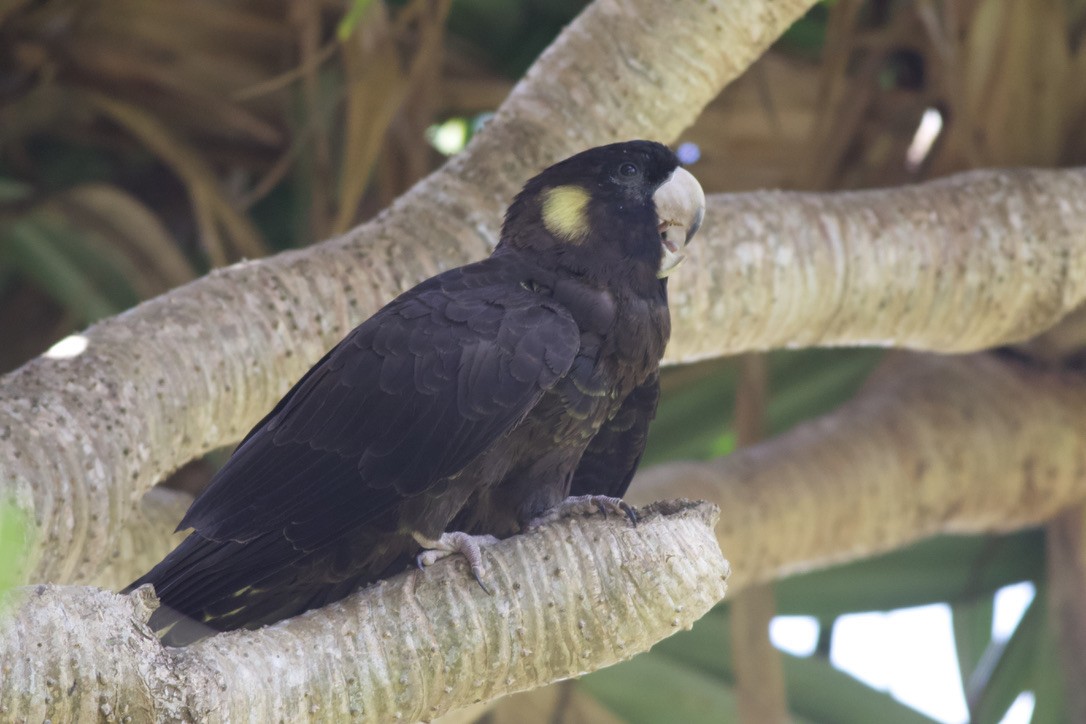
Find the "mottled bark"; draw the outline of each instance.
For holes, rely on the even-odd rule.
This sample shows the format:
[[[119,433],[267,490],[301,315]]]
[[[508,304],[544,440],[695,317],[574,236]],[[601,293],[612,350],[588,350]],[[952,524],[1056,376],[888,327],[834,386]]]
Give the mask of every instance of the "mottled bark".
[[[728,568],[712,534],[718,511],[710,505],[676,502],[643,510],[644,518],[636,528],[622,518],[572,518],[514,537],[486,550],[485,563],[494,595],[487,595],[470,576],[462,560],[452,560],[381,582],[342,601],[264,629],[221,634],[184,649],[164,649],[144,625],[155,603],[148,586],[126,596],[86,587],[42,585],[23,589],[15,615],[0,620],[0,719],[7,721],[324,721],[387,722],[428,720],[454,709],[587,672],[629,658],[674,632],[688,627],[724,596]]]
[[[998,344],[1039,332],[1081,303],[1086,290],[1086,171],[1054,171],[979,171],[909,188],[842,194],[759,193],[710,197],[707,225],[694,247],[698,257],[679,270],[671,285],[675,326],[668,359],[676,360],[721,355],[746,348],[875,342],[951,350]],[[1082,337],[1071,324],[1069,342],[1054,332],[1033,342],[1064,353]],[[72,517],[66,506],[49,504],[45,530],[69,525]],[[853,442],[863,448],[866,431],[860,427]],[[143,572],[130,566],[122,572],[130,578]],[[58,495],[49,487],[38,495]],[[78,449],[66,453],[76,462]],[[89,568],[93,557],[84,555]]]
[[[975,171],[909,187],[858,192],[814,193],[774,192],[711,196],[703,230],[690,248],[691,260],[673,276],[670,287],[674,326],[668,359],[687,361],[754,349],[867,344],[946,352],[973,351],[1027,339],[1046,330],[1086,300],[1086,169],[1058,170],[1015,169]]]
[[[164,475],[196,456],[239,438],[325,349],[394,294],[439,270],[483,256],[494,243],[503,207],[524,180],[546,164],[588,146],[642,135],[671,140],[812,1],[664,3],[647,0],[599,0],[554,43],[466,152],[420,184],[374,221],[318,247],[224,269],[87,330],[87,352],[68,360],[38,359],[0,381],[0,484],[37,523],[27,579],[120,584],[173,543],[164,533],[183,500],[153,502],[145,520],[134,514],[141,496]],[[505,541],[488,558],[500,580],[496,597],[484,598],[458,564],[443,564],[262,632],[229,634],[181,652],[163,650],[139,622],[148,614],[141,599],[76,588],[38,587],[0,633],[0,718],[254,718],[419,718],[624,659],[676,627],[688,625],[722,595],[722,560],[714,545],[687,543],[669,522],[630,531],[617,522],[572,521],[560,537],[545,533]],[[1086,170],[978,172],[912,188],[834,195],[764,193],[713,197],[696,256],[672,281],[675,327],[669,362],[786,346],[873,343],[946,351],[974,350],[1024,339],[1046,329],[1086,299]],[[955,360],[918,356],[834,414],[714,464],[669,466],[643,475],[632,489],[643,498],[685,491],[724,506],[717,537],[737,564],[738,586],[889,549],[938,531],[1000,530],[1039,522],[1086,496],[1086,387],[1082,380],[978,356]],[[709,538],[701,513],[679,518],[695,537]],[[145,556],[131,572],[118,563],[131,551]]]
[[[759,193],[711,197],[706,226],[693,248],[696,256],[676,274],[671,285],[674,329],[668,361],[689,360],[755,348],[873,343],[955,351],[1005,343],[1040,333],[1084,301],[1086,288],[1086,171],[979,171],[909,188],[841,194]],[[324,344],[301,333],[313,319],[342,318],[349,301],[334,316],[318,315],[304,323],[297,310],[306,306],[274,270],[286,260],[281,257],[251,267],[281,284],[277,322],[258,310],[266,300],[256,292],[241,293],[242,310],[216,303],[206,315],[170,313],[171,294],[145,306],[161,328],[144,339],[113,340],[99,351],[67,361],[37,360],[5,380],[0,393],[0,462],[38,513],[46,542],[35,580],[88,580],[111,545],[114,522],[124,520],[129,499],[187,458],[235,438],[270,406],[297,372],[295,358],[320,355]],[[216,370],[208,366],[208,355],[187,357],[158,343],[189,334],[193,347],[215,347],[196,337],[207,318],[229,319]],[[146,370],[159,370],[152,382],[140,376],[140,355],[127,362],[134,368],[132,381],[103,382],[119,371],[102,357],[142,353],[149,344],[161,355]],[[142,308],[92,330],[92,350],[97,335],[143,328]],[[298,257],[296,271],[316,287],[336,285],[309,257]],[[219,280],[240,286],[236,268],[210,277],[191,300],[185,287],[174,294],[194,305]],[[276,350],[267,358],[232,335],[258,335]],[[376,305],[379,286],[358,282]],[[95,395],[108,398],[112,389],[116,405],[98,406]],[[77,374],[92,381],[81,385],[60,380]],[[155,440],[175,441],[161,450]]]
[[[187,536],[187,532],[173,532],[191,503],[193,498],[188,494],[162,487],[156,487],[143,496],[136,511],[130,516],[111,539],[114,546],[107,558],[105,564],[88,583],[110,590],[120,590],[160,561]]]
[[[668,464],[645,471],[631,485],[631,501],[678,495],[710,500],[722,509],[717,538],[733,563],[732,593],[753,584],[818,567],[886,552],[933,534],[1014,530],[1044,522],[1063,509],[1086,499],[1086,379],[1082,374],[1042,371],[990,355],[956,357],[904,354],[874,377],[860,395],[826,416],[801,425],[787,433],[714,462]]]

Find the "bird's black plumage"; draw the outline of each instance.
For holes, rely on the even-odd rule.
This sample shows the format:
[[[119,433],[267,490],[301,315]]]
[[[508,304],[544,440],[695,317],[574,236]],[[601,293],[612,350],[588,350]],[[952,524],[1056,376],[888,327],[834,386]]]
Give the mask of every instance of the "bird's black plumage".
[[[658,396],[657,370],[669,333],[665,280],[660,279],[662,223],[652,198],[678,167],[674,154],[661,144],[639,141],[591,149],[547,169],[527,184],[507,212],[500,243],[489,258],[435,276],[398,297],[354,330],[309,371],[244,440],[180,523],[194,532],[159,564],[128,588],[151,582],[164,605],[151,620],[171,644],[183,644],[201,635],[195,621],[215,631],[262,625],[341,598],[362,585],[401,569],[421,551],[414,533],[432,540],[451,530],[509,536],[571,493],[622,496],[639,461]]]

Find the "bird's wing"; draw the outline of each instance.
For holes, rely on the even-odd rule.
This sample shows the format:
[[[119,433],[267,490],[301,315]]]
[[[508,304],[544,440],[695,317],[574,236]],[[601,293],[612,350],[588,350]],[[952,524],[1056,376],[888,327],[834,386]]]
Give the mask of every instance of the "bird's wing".
[[[205,492],[193,504],[181,524],[212,540],[246,541],[279,530],[300,550],[313,550],[351,528],[379,517],[406,497],[418,494],[459,471],[515,426],[570,367],[579,347],[579,330],[567,310],[517,284],[473,280],[467,285],[457,283],[464,271],[455,270],[404,294],[357,328],[304,377],[242,443]]]
[[[602,495],[620,498],[625,494],[641,459],[647,440],[649,425],[655,414],[659,397],[659,373],[655,373],[629,394],[615,415],[603,425],[590,442],[575,471],[571,485],[570,495]]]

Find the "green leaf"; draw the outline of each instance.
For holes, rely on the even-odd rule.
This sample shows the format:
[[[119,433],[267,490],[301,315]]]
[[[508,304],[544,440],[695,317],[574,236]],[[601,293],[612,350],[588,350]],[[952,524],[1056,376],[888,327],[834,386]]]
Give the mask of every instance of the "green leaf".
[[[718,609],[702,619],[688,632],[681,632],[660,643],[650,652],[621,665],[592,674],[582,679],[582,685],[616,713],[634,724],[665,721],[718,722],[735,720],[734,672],[731,660],[729,618],[723,609]],[[882,724],[930,724],[933,720],[842,672],[821,657],[799,658],[782,653],[790,707],[795,721],[820,722],[839,724],[878,722]]]
[[[737,369],[731,360],[715,361],[665,369],[661,381],[662,392],[660,404],[652,424],[642,466],[646,466],[673,459],[708,459],[721,437],[727,433],[732,415]]]
[[[66,256],[88,281],[107,301],[113,314],[138,304],[140,297],[133,287],[133,280],[142,281],[143,272],[120,250],[92,228],[77,226],[50,209],[44,207],[32,216],[39,229],[48,236],[53,247]],[[78,315],[80,310],[72,310]]]
[[[1044,613],[1044,622],[1037,645],[1035,659],[1031,674],[1031,686],[1035,699],[1035,705],[1030,724],[1062,724],[1068,720],[1067,712],[1064,673],[1050,613],[1046,607]]]
[[[729,450],[727,439],[732,433],[737,371],[733,359],[712,361],[665,369],[662,381],[663,393],[657,416],[652,426],[643,464],[648,465],[675,459],[708,459],[719,456],[720,450]],[[774,434],[832,409],[851,397],[883,356],[884,350],[864,349],[816,350],[774,352],[768,355],[770,378],[770,400],[767,407],[767,430]]]
[[[771,357],[770,399],[767,408],[767,426],[770,434],[778,434],[805,420],[827,413],[852,397],[885,355],[885,351],[880,349],[849,349],[845,350],[810,350],[803,352],[774,353]]]
[[[952,602],[951,607],[953,628],[960,674],[963,690],[965,690],[985,651],[991,645],[994,608],[994,594],[971,600]]]
[[[733,452],[737,445],[737,437],[734,431],[729,431],[718,437],[708,452],[713,457],[723,457]]]
[[[351,6],[337,27],[336,31],[338,40],[342,42],[349,38],[360,23],[366,11],[371,4],[373,0],[353,0]]]
[[[4,177],[0,177],[0,203],[7,204],[27,200],[33,195],[33,189],[30,185],[12,178]]]
[[[8,591],[21,582],[22,565],[25,560],[30,527],[25,517],[20,510],[10,503],[0,500],[0,605],[2,605]]]
[[[1038,530],[1027,530],[1004,536],[944,536],[920,542],[902,550],[840,566],[782,579],[776,584],[778,613],[830,617],[850,612],[894,609],[940,602],[972,601],[994,592],[1003,586],[1026,580],[1037,581],[1044,571],[1044,534]]]
[[[50,234],[32,219],[23,219],[10,224],[0,232],[0,259],[18,268],[57,301],[70,310],[82,321],[87,323],[112,314],[119,310],[108,298],[96,289],[91,279],[57,247]]]
[[[1041,588],[1028,607],[1015,631],[1007,641],[997,641],[990,645],[970,679],[965,692],[974,724],[995,724],[1000,721],[1019,694],[1030,687],[1039,643],[1044,625],[1046,598]]]
[[[657,644],[652,650],[652,654],[663,655],[675,659],[730,684],[734,683],[735,677],[732,661],[732,651],[730,625],[730,618],[727,607],[719,606],[697,622],[689,631],[682,631]]]
[[[820,657],[803,658],[782,654],[783,665],[790,708],[793,713],[804,720],[837,724],[877,722],[881,724],[930,724],[933,720],[833,667],[828,661]],[[699,621],[690,632],[674,636],[662,642],[653,650],[683,662],[700,670],[730,681],[733,677],[729,620],[726,607],[721,607]]]
[[[682,722],[686,724],[714,724],[735,719],[735,700],[733,690],[719,679],[668,657],[652,653],[646,653],[620,665],[601,670],[583,678],[579,684],[613,712],[631,724],[657,724],[661,722]]]
[[[836,669],[826,660],[818,657],[798,658],[784,654],[784,667],[789,699],[793,711],[813,721],[837,724],[866,724],[872,722],[883,724],[931,724],[935,721],[881,691],[877,691],[849,675]]]

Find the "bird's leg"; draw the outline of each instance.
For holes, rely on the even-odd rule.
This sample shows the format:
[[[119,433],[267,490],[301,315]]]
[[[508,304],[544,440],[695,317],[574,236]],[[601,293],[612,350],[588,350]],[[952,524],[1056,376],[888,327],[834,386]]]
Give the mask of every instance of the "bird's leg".
[[[430,539],[416,531],[411,535],[425,550],[417,556],[416,561],[420,569],[430,565],[454,553],[460,553],[465,557],[477,582],[489,594],[490,592],[483,580],[484,574],[482,563],[481,547],[499,542],[497,538],[491,535],[472,535],[462,532],[445,532],[437,539]]]
[[[533,529],[542,525],[575,515],[586,515],[598,512],[605,516],[609,514],[622,515],[628,518],[633,525],[637,524],[637,516],[635,510],[628,504],[620,498],[600,495],[569,496],[528,523],[527,529]]]

